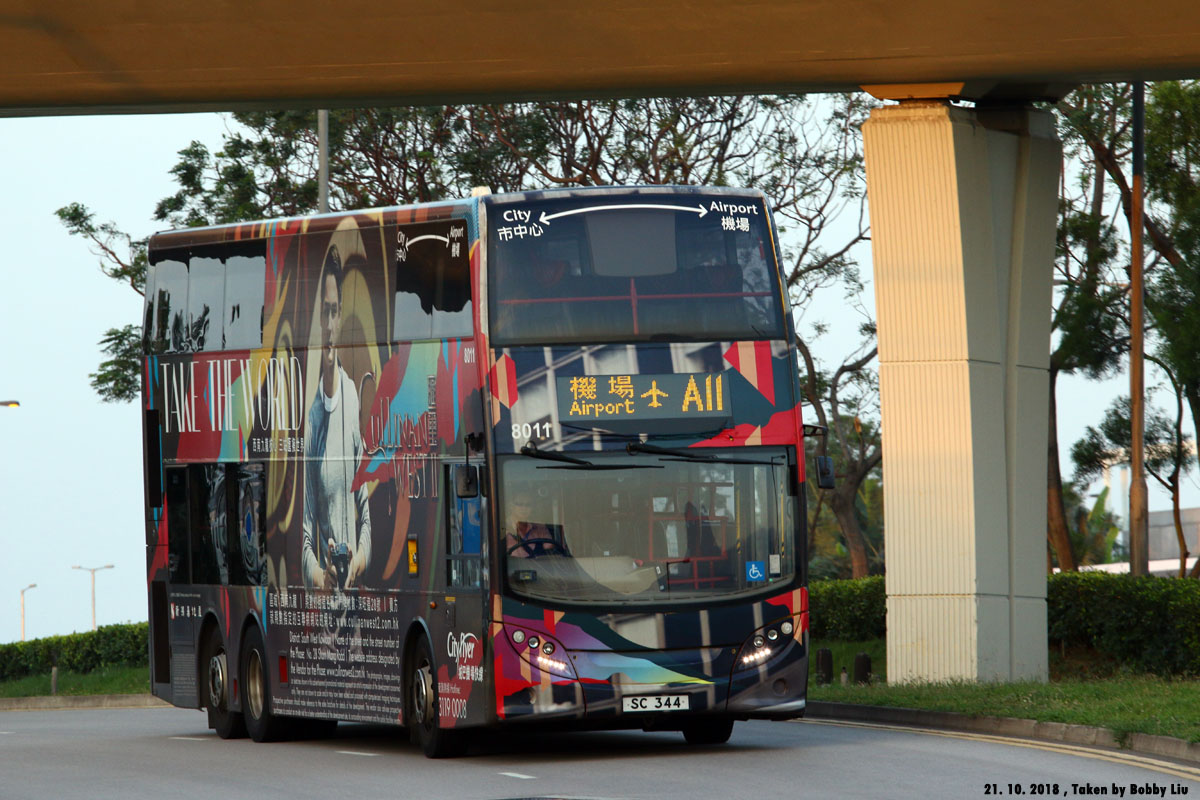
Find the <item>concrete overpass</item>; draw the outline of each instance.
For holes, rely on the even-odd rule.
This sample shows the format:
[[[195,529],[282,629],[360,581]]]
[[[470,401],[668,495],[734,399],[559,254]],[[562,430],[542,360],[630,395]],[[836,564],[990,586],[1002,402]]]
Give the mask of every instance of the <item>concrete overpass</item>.
[[[967,95],[1054,96],[1076,82],[1197,76],[1200,66],[1200,16],[1189,0],[1067,2],[911,0],[895,4],[876,0],[731,1],[717,0],[608,0],[604,3],[478,0],[464,6],[421,0],[387,4],[376,0],[255,0],[245,3],[126,0],[7,0],[0,8],[0,114],[219,109],[253,106],[401,103],[678,92],[700,94],[734,91],[824,91],[876,84],[960,84]]]
[[[878,96],[907,101],[875,111],[864,129],[876,280],[887,484],[889,677],[998,679],[1046,677],[1045,524],[1049,311],[1060,149],[1049,116],[1028,106],[1032,100],[1055,99],[1080,82],[1200,77],[1200,17],[1193,0],[1075,3],[823,0],[730,3],[713,0],[475,3],[260,0],[245,2],[8,0],[0,12],[0,115],[136,112],[638,95],[869,89]],[[976,105],[952,106],[950,99],[978,100]]]

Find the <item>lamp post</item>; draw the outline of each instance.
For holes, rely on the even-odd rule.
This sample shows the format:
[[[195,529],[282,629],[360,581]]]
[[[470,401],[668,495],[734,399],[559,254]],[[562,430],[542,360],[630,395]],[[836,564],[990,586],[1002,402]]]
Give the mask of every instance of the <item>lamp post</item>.
[[[31,584],[20,590],[21,600],[21,640],[26,641],[25,632],[25,593],[28,589],[36,588],[36,583],[31,583]]]
[[[111,563],[103,566],[92,568],[79,566],[77,565],[71,567],[74,569],[85,570],[91,572],[91,598],[92,620],[92,631],[96,630],[96,614],[95,591],[95,573],[100,570],[109,569],[115,567]]]

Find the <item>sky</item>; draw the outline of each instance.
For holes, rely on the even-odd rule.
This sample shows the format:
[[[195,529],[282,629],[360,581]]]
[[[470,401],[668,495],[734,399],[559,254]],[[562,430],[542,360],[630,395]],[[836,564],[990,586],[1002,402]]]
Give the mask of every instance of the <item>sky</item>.
[[[154,204],[176,188],[168,171],[177,162],[177,153],[195,139],[216,150],[226,129],[226,118],[213,114],[0,119],[0,223],[3,227],[5,288],[0,294],[0,341],[5,342],[0,378],[0,400],[19,400],[21,407],[0,409],[0,644],[21,639],[21,588],[37,584],[25,593],[25,634],[28,639],[91,629],[91,575],[71,567],[114,566],[95,573],[97,625],[147,620],[147,602],[139,405],[102,403],[88,384],[102,357],[98,342],[106,329],[141,320],[141,296],[101,274],[86,241],[69,235],[53,212],[72,201],[85,204],[96,216],[140,237],[166,227],[152,219]],[[1128,388],[1125,375],[1098,385],[1068,375],[1060,379],[1059,422],[1065,472],[1070,473],[1069,448],[1089,424],[1096,424],[1111,399]],[[808,312],[806,324],[822,318],[834,327],[817,352],[833,364],[852,351],[856,317],[845,331],[845,304],[838,288],[823,297],[828,306]],[[868,254],[863,254],[864,307],[874,307]],[[1169,509],[1169,496],[1151,486],[1150,510]],[[1200,489],[1192,477],[1183,506],[1200,505]]]
[[[96,573],[96,620],[99,625],[147,619],[147,604],[139,404],[102,404],[89,385],[89,376],[102,360],[98,342],[105,330],[141,319],[141,296],[103,275],[83,239],[70,236],[53,212],[72,201],[88,205],[101,221],[111,220],[140,237],[166,227],[152,220],[154,203],[174,190],[169,171],[191,139],[217,144],[226,125],[219,115],[180,115],[0,119],[0,224],[3,228],[5,289],[0,293],[0,341],[5,342],[0,370],[0,400],[19,400],[21,407],[0,410],[0,615],[0,643],[21,639],[20,590],[32,583],[38,586],[25,592],[25,626],[27,639],[91,629],[91,576],[71,566],[114,566]]]

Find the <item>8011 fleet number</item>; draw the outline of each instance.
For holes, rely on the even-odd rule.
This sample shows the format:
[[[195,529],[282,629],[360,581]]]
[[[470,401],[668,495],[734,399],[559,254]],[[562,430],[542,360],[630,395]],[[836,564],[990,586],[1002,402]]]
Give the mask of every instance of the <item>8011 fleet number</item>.
[[[546,439],[550,437],[552,433],[552,422],[541,422],[537,423],[511,424],[511,434],[514,442],[526,441],[532,439]]]

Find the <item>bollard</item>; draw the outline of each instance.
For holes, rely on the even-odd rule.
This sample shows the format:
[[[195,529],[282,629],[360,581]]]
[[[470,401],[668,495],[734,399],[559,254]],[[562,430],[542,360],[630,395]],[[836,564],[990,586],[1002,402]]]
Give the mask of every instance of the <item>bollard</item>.
[[[833,678],[833,670],[832,653],[830,649],[826,648],[819,648],[816,653],[816,676],[818,685],[827,685],[831,683]]]
[[[842,686],[848,685],[848,677],[847,670],[844,665],[841,670],[840,681]]]
[[[860,652],[855,656],[854,665],[854,682],[857,684],[864,684],[869,683],[871,668],[870,656],[864,652]]]
[[[51,677],[51,695],[53,696],[57,695],[58,667],[56,666],[52,666]]]

